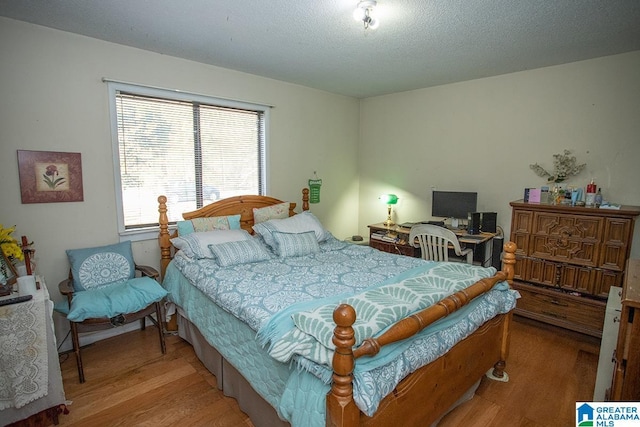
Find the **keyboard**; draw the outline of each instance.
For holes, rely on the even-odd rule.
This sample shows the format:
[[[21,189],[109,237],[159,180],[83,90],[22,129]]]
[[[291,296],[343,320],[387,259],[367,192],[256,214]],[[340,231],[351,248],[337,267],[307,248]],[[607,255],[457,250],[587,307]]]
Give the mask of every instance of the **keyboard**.
[[[460,238],[458,239],[476,240],[484,240],[485,238],[485,236],[477,235],[463,235],[458,237]]]
[[[399,225],[399,226],[403,228],[411,228],[418,223],[410,222],[406,222]]]
[[[401,227],[406,228],[411,228],[415,225],[426,224],[431,225],[435,225],[443,227],[445,226],[445,222],[443,221],[437,221],[434,220],[430,221],[422,221],[417,223],[413,222],[406,222],[398,225]]]
[[[18,303],[27,301],[32,299],[34,297],[31,295],[20,295],[22,296],[17,296],[13,297],[5,298],[0,299],[0,306],[3,306]]]

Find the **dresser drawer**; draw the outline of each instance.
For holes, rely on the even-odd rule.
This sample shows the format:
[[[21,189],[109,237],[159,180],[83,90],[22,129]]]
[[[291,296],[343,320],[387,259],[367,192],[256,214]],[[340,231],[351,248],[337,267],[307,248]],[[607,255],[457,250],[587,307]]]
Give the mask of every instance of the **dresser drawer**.
[[[561,292],[514,282],[513,287],[519,291],[522,297],[518,299],[515,313],[527,317],[601,338],[605,312],[605,302],[571,295]]]

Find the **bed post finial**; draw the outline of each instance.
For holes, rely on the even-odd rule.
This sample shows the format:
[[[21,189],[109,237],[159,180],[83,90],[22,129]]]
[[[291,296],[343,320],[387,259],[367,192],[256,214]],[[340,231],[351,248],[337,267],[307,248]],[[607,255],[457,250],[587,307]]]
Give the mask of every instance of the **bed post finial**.
[[[303,188],[302,193],[302,207],[303,211],[308,211],[309,209],[309,189],[307,188]]]
[[[302,191],[302,211],[308,211],[309,209],[309,189],[307,188],[303,188]]]
[[[504,250],[502,264],[502,269],[507,275],[507,279],[510,283],[513,280],[515,273],[514,267],[516,262],[516,257],[515,253],[517,249],[516,243],[509,241],[504,244]]]
[[[158,237],[161,254],[161,275],[164,279],[165,271],[171,259],[171,250],[170,235],[168,229],[168,223],[167,208],[166,204],[167,200],[166,196],[162,195],[157,198],[159,205],[158,209],[159,213],[159,224],[160,232]]]
[[[354,331],[352,327],[356,319],[356,314],[354,308],[346,304],[341,304],[334,310],[333,319],[336,325],[332,340],[336,348],[333,358],[333,368],[332,385],[326,399],[327,411],[326,426],[350,427],[359,425],[359,415],[360,411],[353,400],[353,394],[352,373],[355,365],[353,353],[353,346],[355,342]]]

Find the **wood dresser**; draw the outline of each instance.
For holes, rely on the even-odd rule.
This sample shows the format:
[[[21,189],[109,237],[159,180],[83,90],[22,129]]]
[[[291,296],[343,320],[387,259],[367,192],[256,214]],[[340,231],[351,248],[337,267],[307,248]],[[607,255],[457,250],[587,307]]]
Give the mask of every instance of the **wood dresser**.
[[[515,314],[598,337],[602,336],[606,302],[611,286],[622,286],[632,243],[635,219],[640,213],[640,206],[622,206],[619,210],[532,203],[520,201],[511,202],[512,216],[510,240],[517,244],[514,286],[523,296],[518,302]]]
[[[626,279],[622,294],[622,307],[619,330],[614,360],[615,364],[611,393],[608,400],[621,401],[640,401],[640,259],[629,260]]]

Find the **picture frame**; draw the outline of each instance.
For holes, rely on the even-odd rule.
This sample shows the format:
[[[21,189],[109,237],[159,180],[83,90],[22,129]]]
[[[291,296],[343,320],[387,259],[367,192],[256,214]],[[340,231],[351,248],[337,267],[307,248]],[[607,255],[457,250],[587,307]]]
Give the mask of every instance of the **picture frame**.
[[[11,262],[4,254],[0,249],[0,296],[9,295],[12,291],[13,286],[17,280],[18,275],[14,265]]]
[[[80,153],[57,152],[47,151],[18,150],[17,153],[22,204],[38,203],[71,202],[83,201],[82,163]]]

